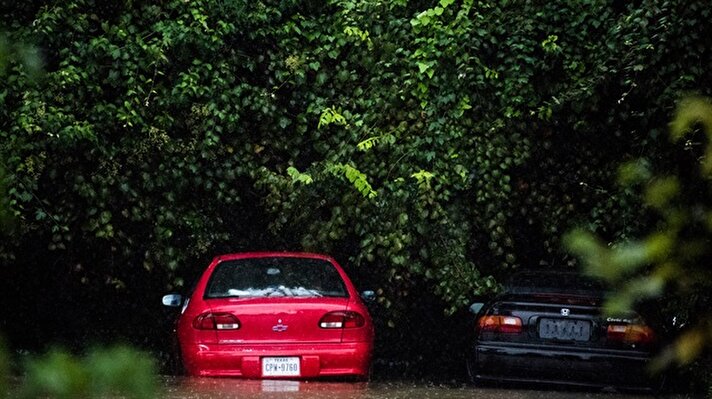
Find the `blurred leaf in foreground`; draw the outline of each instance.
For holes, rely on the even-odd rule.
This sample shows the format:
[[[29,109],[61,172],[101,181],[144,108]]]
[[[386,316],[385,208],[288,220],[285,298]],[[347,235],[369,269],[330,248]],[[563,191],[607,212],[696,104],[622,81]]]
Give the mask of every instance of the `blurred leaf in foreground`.
[[[23,396],[29,398],[44,397],[48,396],[56,399],[86,397],[88,392],[89,380],[88,372],[79,361],[70,354],[61,350],[54,350],[41,358],[28,361],[26,372],[27,376],[23,388]]]
[[[23,398],[39,398],[48,397],[60,399],[81,398],[101,398],[110,395],[119,395],[126,398],[147,399],[155,397],[156,388],[155,376],[156,372],[153,360],[145,354],[128,347],[120,346],[108,349],[96,349],[83,358],[78,358],[65,351],[56,349],[42,357],[30,360],[27,364],[26,375],[21,392]]]
[[[154,362],[150,357],[129,347],[119,346],[108,349],[99,349],[91,352],[84,364],[90,368],[89,373],[91,377],[91,387],[94,394],[98,396],[107,390],[111,392],[121,393],[133,398],[154,398],[156,387],[156,370]]]
[[[707,144],[703,154],[695,154],[689,158],[693,167],[681,167],[675,172],[653,173],[648,161],[633,161],[621,166],[619,182],[627,188],[638,187],[650,211],[654,214],[656,221],[650,225],[649,233],[641,238],[604,244],[598,236],[583,230],[570,231],[565,238],[566,247],[581,258],[586,273],[606,279],[615,288],[604,307],[608,313],[623,313],[631,310],[642,300],[656,298],[681,304],[675,311],[674,318],[690,315],[681,323],[686,327],[674,333],[673,341],[652,364],[653,368],[659,370],[673,364],[690,364],[712,346],[712,314],[709,307],[712,302],[712,275],[708,267],[712,254],[709,243],[712,238],[712,202],[712,186],[709,181],[712,170],[712,104],[708,98],[694,96],[681,101],[670,125],[671,137],[675,143],[689,134],[706,134]]]

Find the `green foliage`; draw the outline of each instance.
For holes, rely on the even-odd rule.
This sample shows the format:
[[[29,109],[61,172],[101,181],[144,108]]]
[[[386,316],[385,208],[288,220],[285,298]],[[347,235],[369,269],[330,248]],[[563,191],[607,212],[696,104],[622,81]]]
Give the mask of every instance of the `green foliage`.
[[[128,398],[154,398],[156,393],[156,372],[154,363],[147,355],[127,347],[118,346],[113,348],[92,350],[86,357],[78,358],[62,350],[55,349],[43,356],[28,361],[22,386],[17,390],[20,398],[39,398],[44,397],[59,398],[102,398],[115,395]]]
[[[22,43],[13,43],[11,38],[4,32],[0,32],[0,78],[5,76],[7,69],[13,67],[24,72],[29,79],[36,79],[41,69],[41,61],[37,47]],[[13,219],[10,214],[6,184],[5,161],[0,157],[0,232],[7,232],[10,228]],[[0,92],[0,98],[5,96]]]
[[[352,183],[356,189],[365,197],[371,199],[377,196],[377,192],[373,190],[367,179],[367,176],[351,165],[345,164],[334,164],[327,167],[327,171],[337,176],[342,176]]]
[[[362,141],[357,144],[357,148],[361,151],[367,151],[377,146],[382,145],[391,144],[395,144],[396,138],[393,134],[387,133],[381,135],[370,137]]]
[[[422,170],[413,174],[410,176],[417,180],[418,186],[422,189],[428,189],[431,187],[430,182],[431,180],[434,176],[434,174],[427,171]]]
[[[15,42],[14,38],[8,35],[4,32],[0,31],[0,77],[4,77],[8,69],[13,68],[17,70],[21,70],[30,77],[36,78],[42,68],[42,62],[39,51],[36,47],[20,42]]]
[[[674,174],[652,174],[644,161],[631,162],[621,168],[621,181],[629,186],[642,185],[642,196],[647,207],[657,215],[657,221],[651,231],[641,237],[606,245],[594,235],[583,231],[574,231],[567,236],[567,247],[583,259],[587,272],[610,281],[616,288],[615,293],[605,304],[610,313],[621,313],[631,310],[642,300],[666,296],[665,300],[686,303],[685,307],[675,309],[675,317],[690,325],[661,355],[655,364],[659,369],[672,363],[687,364],[699,357],[704,349],[709,348],[712,341],[712,315],[709,311],[710,293],[712,289],[712,275],[707,265],[712,255],[708,244],[712,236],[712,207],[709,202],[712,196],[709,180],[712,174],[708,161],[712,155],[712,147],[707,146],[702,154],[696,155]],[[712,107],[706,98],[692,97],[681,101],[670,127],[673,140],[677,142],[696,133],[705,133],[708,143],[712,140]]]
[[[4,233],[11,229],[9,227],[13,221],[10,215],[9,207],[9,203],[5,181],[6,181],[6,175],[1,165],[0,167],[0,233]]]
[[[17,217],[17,233],[0,243],[0,255],[7,265],[43,264],[42,259],[58,259],[57,271],[93,289],[127,290],[147,279],[177,289],[216,252],[246,248],[306,249],[335,254],[363,284],[380,290],[380,299],[394,320],[408,302],[400,300],[422,285],[444,300],[449,311],[464,307],[473,295],[497,290],[496,281],[518,267],[572,265],[575,261],[560,249],[560,234],[573,225],[585,225],[608,241],[629,236],[645,227],[636,195],[613,184],[616,165],[645,151],[655,157],[666,152],[658,137],[668,120],[665,112],[682,91],[712,86],[709,75],[699,66],[709,64],[709,9],[705,1],[649,1],[621,5],[601,0],[577,2],[404,1],[250,2],[193,1],[119,2],[111,7],[97,7],[93,0],[67,0],[48,7],[12,7],[6,20],[33,22],[13,25],[12,43],[35,42],[47,59],[46,77],[31,83],[23,66],[8,67],[0,86],[0,159],[5,159],[10,212]],[[663,184],[649,199],[663,201],[673,192]]]
[[[678,141],[684,138],[693,128],[701,125],[702,129],[708,140],[704,158],[702,164],[702,174],[708,178],[712,177],[712,146],[712,102],[707,98],[695,96],[684,99],[677,109],[675,116],[671,124],[671,136],[674,141]]]
[[[313,178],[308,174],[299,172],[296,168],[290,166],[287,170],[288,175],[293,179],[291,180],[295,183],[298,182],[307,185],[312,183],[313,182]]]
[[[342,112],[338,109],[328,107],[324,109],[319,119],[319,122],[317,126],[319,128],[332,124],[341,125],[346,125],[346,120],[344,116],[339,112]]]

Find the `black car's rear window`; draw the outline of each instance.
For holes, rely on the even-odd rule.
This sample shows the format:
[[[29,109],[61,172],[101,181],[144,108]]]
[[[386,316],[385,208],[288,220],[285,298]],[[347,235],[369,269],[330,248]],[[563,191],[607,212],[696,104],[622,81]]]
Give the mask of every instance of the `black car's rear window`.
[[[209,298],[242,297],[346,297],[347,293],[342,278],[334,266],[329,262],[321,259],[307,258],[275,257],[261,257],[224,261],[218,264],[211,275],[204,297]]]
[[[566,271],[559,272],[543,271],[534,271],[530,272],[521,272],[514,275],[505,283],[504,292],[511,294],[563,294],[593,296],[603,296],[606,292],[606,288],[602,281],[575,273]]]

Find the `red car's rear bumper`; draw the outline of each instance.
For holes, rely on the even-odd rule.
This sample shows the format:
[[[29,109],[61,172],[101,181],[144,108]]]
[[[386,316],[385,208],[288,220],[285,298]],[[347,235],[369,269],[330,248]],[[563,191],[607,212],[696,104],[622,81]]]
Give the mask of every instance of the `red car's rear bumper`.
[[[317,344],[267,345],[250,345],[194,344],[182,346],[183,361],[188,374],[196,376],[220,376],[254,378],[281,378],[279,377],[262,377],[261,359],[265,357],[300,357],[300,377],[283,377],[286,378],[311,378],[345,376],[353,376],[363,378],[368,376],[371,359],[372,344],[367,342],[356,342],[354,343]]]

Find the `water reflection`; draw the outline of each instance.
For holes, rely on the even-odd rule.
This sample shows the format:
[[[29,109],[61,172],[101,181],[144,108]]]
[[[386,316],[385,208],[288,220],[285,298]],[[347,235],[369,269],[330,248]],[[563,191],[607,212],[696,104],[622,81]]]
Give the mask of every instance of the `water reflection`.
[[[262,398],[279,399],[283,398],[346,399],[408,399],[412,398],[435,399],[609,399],[617,398],[634,399],[650,399],[651,395],[639,394],[624,394],[617,392],[585,391],[569,391],[537,389],[525,389],[477,388],[466,385],[443,385],[423,383],[391,382],[360,383],[342,382],[270,380],[247,380],[227,378],[209,378],[165,377],[163,381],[164,391],[162,399],[211,399],[234,398]],[[667,398],[682,398],[678,395],[672,395]]]
[[[364,394],[367,390],[368,383],[357,383],[335,382],[279,380],[247,380],[224,378],[172,378],[166,380],[166,390],[164,398],[171,399],[209,399],[232,398],[331,398],[335,397],[347,399],[364,398]]]

